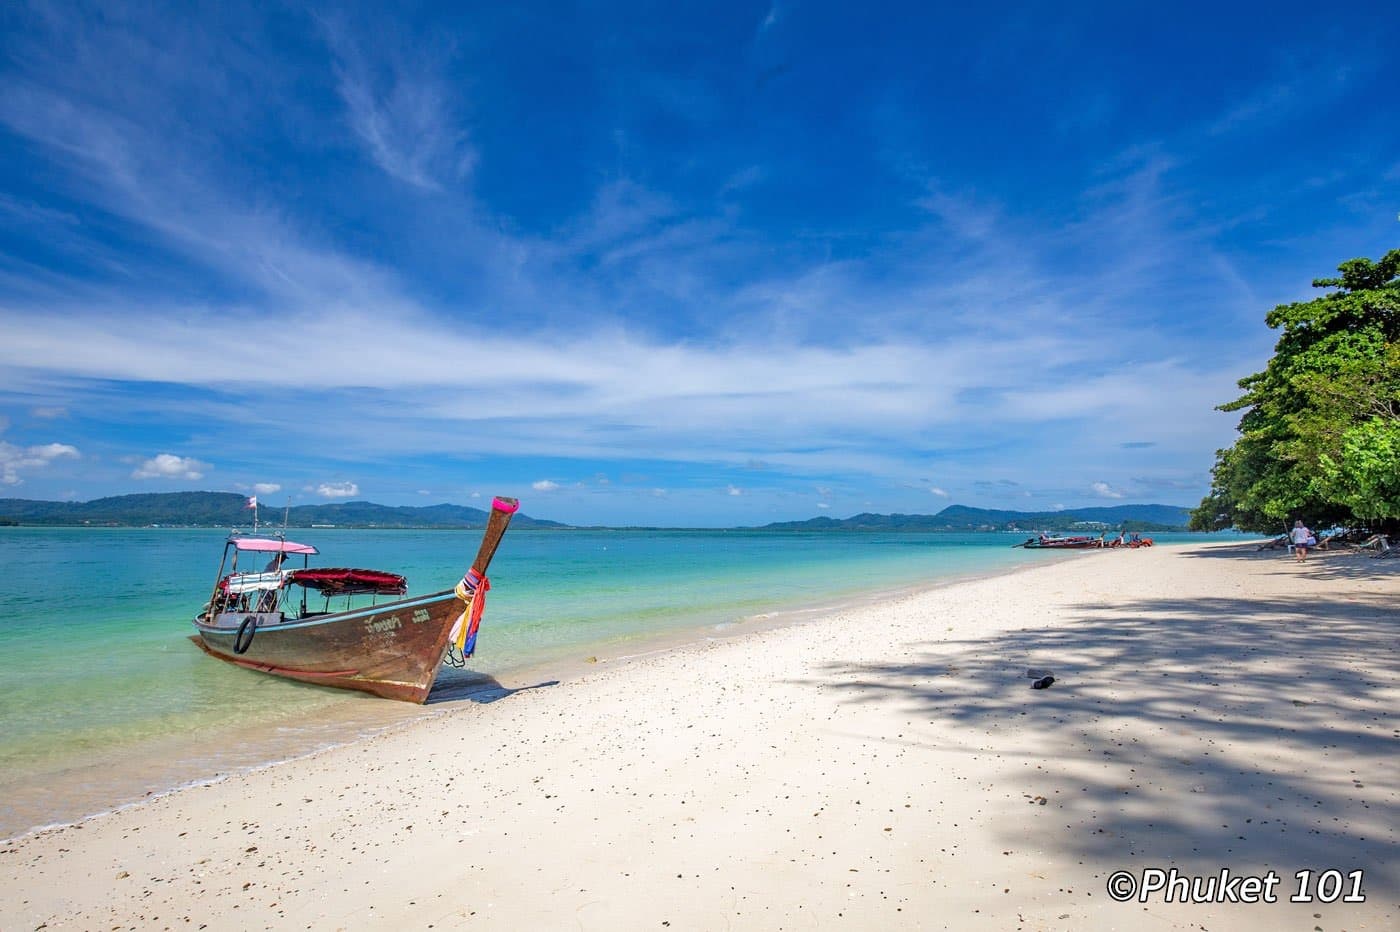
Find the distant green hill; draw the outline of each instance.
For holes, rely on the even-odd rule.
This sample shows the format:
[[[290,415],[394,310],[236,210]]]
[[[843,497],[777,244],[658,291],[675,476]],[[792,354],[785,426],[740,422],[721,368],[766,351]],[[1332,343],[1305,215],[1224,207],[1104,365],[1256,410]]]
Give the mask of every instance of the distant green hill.
[[[123,495],[84,502],[53,502],[0,498],[0,524],[63,526],[202,526],[247,528],[252,522],[252,512],[246,508],[246,497],[237,493],[215,492],[179,492]],[[489,513],[481,509],[448,504],[419,507],[377,505],[369,502],[351,502],[334,504],[293,506],[287,513],[287,526],[335,525],[341,527],[426,528],[484,528]],[[513,517],[513,528],[565,528],[565,524],[535,519],[521,513]],[[259,514],[265,525],[282,526],[283,508],[264,507]]]
[[[1085,529],[1085,523],[1137,531],[1185,529],[1190,510],[1167,505],[1128,505],[1074,509],[1055,512],[1024,512],[989,510],[953,505],[935,515],[861,514],[845,519],[825,517],[766,525],[765,529],[790,530],[968,531],[983,530],[1060,531]],[[243,494],[223,492],[179,492],[123,495],[84,502],[54,502],[0,498],[0,525],[93,526],[136,527],[154,525],[248,528],[252,519]],[[317,525],[394,528],[484,528],[487,511],[448,503],[422,507],[381,505],[358,501],[290,507],[287,526],[303,528]],[[564,528],[568,525],[517,514],[512,522],[515,528]],[[281,526],[283,508],[263,507],[263,524]]]
[[[782,530],[957,531],[992,531],[997,530],[1054,531],[1106,529],[1136,531],[1185,530],[1191,510],[1182,507],[1153,504],[1130,504],[1116,506],[1082,508],[1051,512],[1023,512],[982,509],[958,505],[949,506],[935,515],[878,514],[864,513],[844,519],[818,517],[804,521],[782,522],[766,525],[765,529]]]

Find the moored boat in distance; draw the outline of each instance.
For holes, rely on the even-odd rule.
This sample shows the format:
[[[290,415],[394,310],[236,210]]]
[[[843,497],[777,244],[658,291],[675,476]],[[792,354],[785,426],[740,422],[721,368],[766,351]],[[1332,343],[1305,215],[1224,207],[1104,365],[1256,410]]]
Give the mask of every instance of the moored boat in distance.
[[[1105,535],[1101,533],[1098,537],[1086,536],[1056,537],[1044,533],[1011,546],[1029,549],[1083,549],[1127,547],[1133,549],[1153,546],[1153,539],[1136,533],[1127,538],[1124,531],[1120,531],[1114,539],[1105,541]]]
[[[454,659],[471,657],[489,583],[485,573],[519,503],[513,498],[495,498],[476,560],[455,588],[423,596],[379,602],[379,597],[406,595],[407,579],[391,572],[354,568],[312,568],[308,558],[318,553],[316,547],[275,538],[232,535],[227,539],[212,597],[193,621],[197,633],[192,639],[210,655],[244,667],[312,683],[364,691],[387,698],[424,703],[446,654],[455,646]],[[301,557],[301,568],[286,568],[289,558]],[[269,562],[259,570],[246,567],[270,556]],[[332,601],[346,600],[342,609],[331,611]]]
[[[1030,549],[1078,549],[1099,548],[1104,546],[1103,535],[1096,537],[1087,536],[1055,537],[1043,533],[1037,537],[1029,538],[1022,543],[1012,546]]]

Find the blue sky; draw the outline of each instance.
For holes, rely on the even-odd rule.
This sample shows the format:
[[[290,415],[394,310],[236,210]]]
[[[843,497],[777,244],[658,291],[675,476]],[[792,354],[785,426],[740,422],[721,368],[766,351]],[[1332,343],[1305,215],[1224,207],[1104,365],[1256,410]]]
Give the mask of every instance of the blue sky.
[[[530,514],[569,522],[725,525],[868,511],[932,513],[951,503],[1030,510],[1142,501],[1193,504],[1206,492],[1214,450],[1231,442],[1236,417],[1212,410],[1269,357],[1276,336],[1262,322],[1272,305],[1305,297],[1339,261],[1400,246],[1400,14],[1392,4],[1012,4],[760,3],[453,4],[445,6],[7,4],[0,14],[0,497],[83,499],[126,492],[213,489],[258,493],[264,502],[476,503],[514,493]]]

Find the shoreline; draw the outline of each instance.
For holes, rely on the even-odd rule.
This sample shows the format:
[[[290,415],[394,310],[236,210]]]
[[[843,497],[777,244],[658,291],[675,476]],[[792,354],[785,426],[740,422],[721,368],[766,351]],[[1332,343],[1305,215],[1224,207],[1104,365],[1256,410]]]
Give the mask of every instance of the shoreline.
[[[912,585],[880,586],[832,597],[797,601],[733,621],[719,622],[710,619],[698,624],[610,639],[591,645],[588,649],[625,648],[626,652],[612,656],[593,654],[591,659],[576,657],[583,651],[570,648],[572,656],[559,657],[536,663],[532,662],[496,671],[487,677],[491,679],[502,677],[525,680],[541,677],[568,682],[594,671],[713,642],[725,642],[768,631],[798,627],[820,621],[820,616],[866,609],[882,604],[937,591],[965,583],[1011,577],[1057,562],[1086,556],[1100,551],[1070,551],[1045,555],[1042,562],[959,573]],[[452,696],[444,701],[456,701],[464,697]],[[437,702],[431,694],[427,706]]]
[[[1154,923],[1169,928],[1392,927],[1400,913],[1400,791],[1393,772],[1394,712],[1400,700],[1396,610],[1400,576],[1389,562],[1339,556],[1307,562],[1230,544],[1150,549],[1126,560],[1058,561],[837,611],[806,622],[629,658],[550,688],[524,689],[487,704],[447,703],[442,714],[356,742],[0,846],[0,924],[89,927],[129,924],[242,928],[250,925],[580,927],[954,927],[1109,928]],[[1104,893],[1109,873],[1171,866],[1192,874],[1364,870],[1365,904],[1117,904]],[[1050,690],[1029,689],[1029,666],[1055,670]]]
[[[796,601],[732,621],[717,622],[709,617],[680,627],[611,638],[580,646],[570,645],[557,656],[484,671],[445,671],[448,683],[438,682],[423,707],[386,700],[249,673],[251,690],[266,682],[325,694],[329,705],[316,709],[309,730],[321,734],[290,738],[278,734],[288,729],[283,720],[244,725],[194,743],[181,739],[178,747],[167,753],[162,740],[147,738],[123,750],[116,765],[129,789],[108,802],[70,808],[72,812],[29,827],[0,827],[0,844],[84,823],[190,788],[216,783],[365,741],[379,734],[409,727],[450,711],[455,704],[494,702],[518,691],[572,681],[600,669],[618,667],[635,660],[713,641],[724,641],[762,631],[806,624],[824,613],[846,611],[970,581],[1008,576],[1049,563],[1100,551],[1073,551],[1043,555],[1037,562],[978,571],[954,573],[919,584],[875,587],[834,596]],[[46,798],[53,792],[71,792],[111,773],[111,761],[69,767],[47,774],[44,786],[33,791]],[[502,678],[516,685],[503,686]]]

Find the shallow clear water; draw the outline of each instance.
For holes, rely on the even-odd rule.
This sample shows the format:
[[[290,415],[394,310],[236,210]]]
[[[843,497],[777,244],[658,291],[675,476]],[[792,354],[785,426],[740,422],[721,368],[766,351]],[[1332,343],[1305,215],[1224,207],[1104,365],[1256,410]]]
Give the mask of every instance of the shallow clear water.
[[[190,619],[209,596],[226,532],[220,530],[0,528],[0,803],[0,838],[55,820],[74,818],[183,783],[281,758],[426,714],[433,710],[266,676],[211,659],[189,641]],[[476,654],[466,674],[447,669],[439,679],[440,691],[526,667],[620,651],[658,635],[723,627],[772,612],[1065,557],[1011,548],[1025,535],[723,531],[514,531],[508,533],[491,568],[492,588]],[[321,549],[313,564],[381,568],[407,575],[412,595],[436,591],[455,584],[475,552],[481,532],[311,529],[289,535]]]

